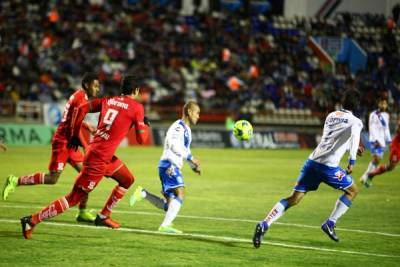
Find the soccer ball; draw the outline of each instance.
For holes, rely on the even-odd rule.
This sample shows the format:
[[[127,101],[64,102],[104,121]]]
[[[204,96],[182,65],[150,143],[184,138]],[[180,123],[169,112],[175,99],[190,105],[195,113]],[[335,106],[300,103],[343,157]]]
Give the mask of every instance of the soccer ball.
[[[239,141],[246,141],[252,138],[253,134],[253,128],[251,124],[251,123],[246,120],[240,120],[234,123],[233,134]]]

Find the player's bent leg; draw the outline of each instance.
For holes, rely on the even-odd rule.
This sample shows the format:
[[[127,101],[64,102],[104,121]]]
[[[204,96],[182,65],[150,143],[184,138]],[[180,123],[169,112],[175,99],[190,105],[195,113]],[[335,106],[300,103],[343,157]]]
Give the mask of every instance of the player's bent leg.
[[[58,181],[61,174],[61,171],[50,171],[50,173],[46,174],[44,177],[44,184],[56,184]]]
[[[184,187],[178,187],[174,189],[173,188],[174,197],[169,198],[168,201],[168,209],[166,213],[165,217],[158,230],[162,232],[166,233],[179,234],[183,232],[174,228],[172,223],[177,216],[183,203],[184,193]]]
[[[123,197],[127,191],[134,181],[134,177],[126,166],[127,165],[122,165],[111,177],[119,183],[113,190],[101,212],[97,216],[95,222],[96,226],[105,226],[111,228],[119,228],[120,224],[116,221],[112,220],[110,216],[112,212],[112,210],[116,205]]]
[[[81,222],[85,222],[92,223],[96,220],[96,215],[92,213],[92,211],[87,209],[88,195],[88,193],[81,198],[80,204],[79,202],[78,212],[76,215],[76,221]],[[69,162],[72,167],[79,173],[82,169],[83,167],[81,162],[82,158],[80,157],[77,159],[72,159],[70,158],[68,162]]]
[[[83,166],[82,162],[70,162],[71,165],[78,173],[82,171]]]
[[[44,208],[38,212],[30,216],[26,216],[21,218],[22,233],[25,239],[30,239],[32,235],[33,229],[37,224],[44,220],[50,219],[63,213],[67,209],[76,205],[79,203],[81,197],[87,193],[78,187],[74,186],[73,190],[67,195],[55,201],[48,206]]]
[[[381,165],[373,171],[368,175],[369,180],[372,181],[372,179],[376,176],[384,173],[388,171],[392,171],[396,167],[397,163],[397,161],[395,161],[391,160],[388,164],[382,165]]]
[[[118,202],[122,199],[125,194],[127,190],[127,189],[118,185],[116,186],[115,186],[107,201],[105,205],[96,219],[96,225],[99,225],[108,226],[112,228],[118,228],[120,226],[116,227],[115,226],[115,224],[109,225],[99,224],[99,219],[101,219],[105,220],[106,218],[110,218],[110,216],[112,212],[112,210]]]
[[[344,192],[345,192],[344,196],[351,201],[355,201],[354,200],[358,194],[359,192],[359,190],[356,184],[354,182],[350,187],[346,188]]]
[[[302,192],[294,190],[291,195],[286,199],[288,203],[287,209],[300,203],[300,202],[303,198],[305,196],[306,192]]]
[[[283,215],[287,209],[298,204],[304,196],[306,192],[302,192],[294,190],[290,196],[277,202],[267,215],[264,220],[260,222],[256,225],[253,237],[253,244],[255,248],[259,248],[261,246],[262,240],[265,234],[271,225]]]
[[[372,153],[373,153],[371,161],[370,161],[366,171],[364,173],[360,178],[361,185],[362,183],[366,189],[372,186],[372,181],[369,176],[371,172],[374,172],[378,167],[378,165],[383,155],[383,151],[382,153],[379,149],[377,150],[372,149]]]
[[[345,189],[345,193],[336,201],[334,208],[329,218],[322,224],[321,229],[327,234],[329,238],[337,242],[339,241],[339,237],[337,235],[335,231],[336,223],[341,216],[344,215],[351,206],[353,201],[357,195],[359,190],[358,190],[357,186],[353,183],[351,186]]]
[[[120,186],[126,189],[129,189],[132,184],[134,183],[135,179],[131,172],[130,171],[124,163],[111,177],[113,179],[118,182],[119,186]]]
[[[130,206],[132,206],[136,203],[144,199],[148,200],[151,204],[158,208],[163,210],[166,211],[168,210],[168,203],[163,199],[151,193],[140,186],[139,185],[132,196],[131,195],[130,202]]]
[[[398,162],[399,161],[390,161],[390,162],[387,166],[386,170],[389,171],[391,171],[395,169]]]
[[[17,187],[20,186],[29,185],[44,184],[45,173],[35,173],[29,175],[18,177],[11,175],[8,176],[4,187],[2,192],[2,196],[3,200],[7,200],[10,193],[14,192]]]

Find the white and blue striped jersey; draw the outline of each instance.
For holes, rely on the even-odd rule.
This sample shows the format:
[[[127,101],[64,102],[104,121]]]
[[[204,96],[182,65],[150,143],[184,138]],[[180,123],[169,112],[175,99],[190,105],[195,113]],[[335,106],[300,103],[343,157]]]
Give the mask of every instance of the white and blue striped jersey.
[[[332,112],[328,115],[325,121],[323,132],[320,143],[318,145],[309,157],[309,159],[333,168],[339,166],[341,159],[346,151],[349,151],[349,162],[354,165],[360,140],[360,134],[363,127],[362,121],[353,115],[352,112],[343,109]]]
[[[371,112],[369,118],[369,141],[373,143],[377,141],[381,147],[385,147],[386,146],[386,142],[391,142],[391,136],[389,126],[389,114],[386,112],[381,112],[378,110],[374,110],[376,111]]]
[[[174,165],[179,168],[182,168],[184,159],[191,160],[192,156],[190,146],[192,139],[191,134],[191,130],[189,126],[185,124],[183,120],[177,120],[170,126],[167,132],[164,144],[164,150],[160,160],[159,167],[164,167],[169,163]]]

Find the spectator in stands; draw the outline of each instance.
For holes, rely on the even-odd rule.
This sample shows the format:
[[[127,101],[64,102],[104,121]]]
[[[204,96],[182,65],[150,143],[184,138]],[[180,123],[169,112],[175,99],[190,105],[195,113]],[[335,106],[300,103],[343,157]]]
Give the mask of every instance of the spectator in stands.
[[[276,108],[311,108],[315,111],[324,113],[332,110],[345,88],[344,82],[350,75],[347,66],[338,64],[336,74],[322,70],[312,52],[307,48],[307,38],[311,35],[340,36],[344,34],[356,38],[369,55],[367,68],[364,73],[356,74],[355,79],[358,88],[367,88],[362,97],[370,93],[374,85],[391,89],[394,104],[400,102],[398,87],[400,79],[399,51],[395,33],[391,30],[384,35],[388,19],[381,15],[342,13],[329,22],[322,19],[296,18],[289,21],[263,14],[257,15],[241,10],[238,14],[223,9],[219,12],[207,14],[196,12],[191,16],[182,16],[174,4],[157,5],[157,1],[139,1],[135,4],[121,4],[98,1],[83,1],[73,5],[61,0],[56,7],[49,2],[32,2],[22,5],[10,0],[0,1],[0,34],[1,38],[0,59],[0,98],[8,99],[13,91],[12,99],[27,99],[35,101],[58,101],[66,98],[78,83],[78,74],[88,70],[98,71],[106,94],[114,94],[122,72],[134,72],[141,76],[151,92],[150,103],[155,108],[182,104],[186,99],[194,98],[203,106],[209,109],[226,109],[234,105],[261,112],[272,105],[253,104],[255,100],[272,101]],[[380,30],[378,38],[358,30],[360,24]],[[233,91],[228,81],[232,77],[236,77],[240,85]],[[394,8],[393,21],[398,22],[396,13]],[[210,88],[216,93],[210,98]],[[367,105],[362,111],[367,114]],[[378,57],[383,64],[378,64]]]

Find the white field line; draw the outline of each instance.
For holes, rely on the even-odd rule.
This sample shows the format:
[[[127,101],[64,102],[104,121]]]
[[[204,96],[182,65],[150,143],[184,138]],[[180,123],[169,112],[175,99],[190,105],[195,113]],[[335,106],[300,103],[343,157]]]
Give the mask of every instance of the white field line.
[[[260,221],[247,219],[229,218],[217,217],[201,216],[181,215],[177,216],[181,218],[196,219],[210,220],[219,221],[242,222],[256,223]],[[383,232],[371,231],[356,229],[343,228],[337,227],[336,229],[340,231],[349,232],[353,232],[366,234],[386,236],[393,237],[400,237],[400,234],[391,233]],[[127,214],[141,215],[154,216],[164,216],[164,213],[151,212],[135,211],[115,210],[114,213]],[[278,225],[299,227],[300,228],[305,228],[320,229],[320,226],[306,225],[302,224],[290,223],[274,222]],[[35,209],[40,209],[44,207],[36,206],[26,206],[18,205],[0,204],[0,208],[11,208],[26,209],[30,208]]]
[[[305,250],[319,251],[336,253],[349,254],[364,256],[369,256],[389,258],[400,258],[400,255],[396,255],[364,252],[344,250],[324,248],[309,246],[297,245],[266,241],[263,241],[263,244],[280,247]],[[252,243],[252,240],[248,239],[231,237],[225,236],[220,236],[200,234],[193,233],[173,234],[159,233],[161,232],[155,231],[147,230],[131,228],[119,228],[112,231],[118,231],[149,234],[161,235],[184,236],[193,237],[212,240],[219,240],[229,242]],[[73,224],[54,222],[42,222],[41,224],[52,226],[78,228],[84,228],[94,230],[112,230],[104,227],[99,227],[88,225],[77,224]],[[0,217],[0,222],[17,224],[20,221],[16,220],[1,219]]]

